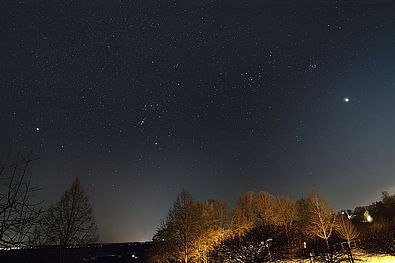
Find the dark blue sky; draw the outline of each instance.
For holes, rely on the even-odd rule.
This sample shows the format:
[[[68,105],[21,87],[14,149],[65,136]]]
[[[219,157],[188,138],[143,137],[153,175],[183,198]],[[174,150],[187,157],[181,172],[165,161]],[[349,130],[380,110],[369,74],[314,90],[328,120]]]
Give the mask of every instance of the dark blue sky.
[[[35,184],[43,188],[39,195],[48,204],[56,201],[77,175],[92,201],[103,241],[149,240],[179,192],[184,186],[199,200],[211,198],[226,200],[232,204],[243,192],[260,190],[301,199],[312,186],[323,194],[336,210],[371,203],[384,190],[395,192],[395,5],[385,1],[285,1],[280,4],[270,1],[97,1],[12,1],[0,3],[1,40],[0,50],[0,146],[4,155],[11,146],[16,150],[28,151],[33,148],[35,155],[40,157],[33,171]]]

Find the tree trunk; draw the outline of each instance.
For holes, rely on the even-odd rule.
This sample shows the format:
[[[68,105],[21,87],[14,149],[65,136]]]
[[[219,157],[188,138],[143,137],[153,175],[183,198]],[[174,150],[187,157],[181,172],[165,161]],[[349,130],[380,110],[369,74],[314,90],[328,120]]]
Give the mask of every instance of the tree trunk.
[[[188,252],[187,248],[185,248],[184,253],[184,263],[188,263]]]
[[[325,239],[327,248],[327,254],[329,262],[333,262],[332,253],[332,251],[331,251],[328,239]]]
[[[330,251],[330,247],[328,239],[325,239],[328,252]]]
[[[354,263],[353,255],[352,252],[351,245],[349,241],[347,241],[347,246],[349,254],[350,260],[351,263]]]

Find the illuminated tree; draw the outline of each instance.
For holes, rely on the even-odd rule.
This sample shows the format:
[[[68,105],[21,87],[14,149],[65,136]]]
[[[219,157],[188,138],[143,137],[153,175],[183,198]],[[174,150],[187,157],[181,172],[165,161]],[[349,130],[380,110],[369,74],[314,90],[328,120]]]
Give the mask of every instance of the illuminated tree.
[[[242,196],[239,200],[233,212],[231,223],[231,228],[235,235],[241,234],[253,228],[256,220],[255,209],[255,203],[254,196],[253,192],[248,192]]]
[[[217,228],[219,229],[208,229],[195,240],[194,247],[194,254],[197,259],[201,262],[205,263],[209,262],[209,254],[215,247],[217,245],[225,238],[227,233],[225,229],[221,228]]]
[[[198,237],[195,241],[194,247],[196,256],[201,262],[205,263],[209,262],[209,252],[227,236],[229,232],[227,226],[229,216],[226,202],[222,202],[213,200],[208,201],[200,204],[201,208],[200,227],[200,232]]]
[[[330,252],[329,239],[332,235],[334,231],[336,220],[336,215],[327,203],[320,194],[313,190],[312,189],[307,200],[307,207],[308,219],[306,223],[306,229],[309,234],[314,235],[320,238],[325,240],[328,251]]]
[[[296,202],[287,197],[283,196],[276,196],[266,192],[260,192],[255,195],[255,204],[257,216],[261,224],[265,226],[275,226],[282,227],[285,231],[289,244],[289,234],[290,230],[295,228],[295,225],[298,219],[298,208]]]
[[[200,223],[201,211],[200,212],[201,207],[194,201],[191,194],[185,190],[182,190],[169,213],[166,220],[158,230],[154,238],[160,246],[160,244],[165,245],[167,252],[169,258],[176,260],[180,260],[185,263],[191,262],[191,261],[194,256],[194,244],[200,233],[201,229]]]
[[[65,191],[60,201],[48,209],[43,221],[47,243],[57,245],[64,247],[77,244],[85,244],[94,242],[98,240],[97,228],[91,206],[88,199],[81,186],[78,178],[76,178],[69,190]]]
[[[344,215],[339,215],[338,218],[337,222],[335,226],[336,231],[339,236],[340,237],[345,240],[350,244],[353,240],[357,239],[359,235],[359,231],[355,228],[351,221]]]
[[[351,241],[352,241],[358,238],[359,234],[359,232],[345,215],[339,215],[338,218],[335,228],[336,231],[338,236],[343,239],[347,241],[347,247],[350,257],[350,262],[354,262],[351,246]]]
[[[285,196],[275,197],[275,206],[274,211],[276,212],[273,217],[274,221],[274,225],[281,227],[284,229],[287,239],[288,245],[291,245],[291,232],[295,232],[297,224],[299,218],[298,207],[296,202]]]
[[[275,218],[278,213],[277,208],[277,201],[275,196],[269,193],[265,192],[260,192],[256,194],[255,195],[255,206],[256,212],[261,224],[266,226],[270,225],[274,225],[276,222]]]

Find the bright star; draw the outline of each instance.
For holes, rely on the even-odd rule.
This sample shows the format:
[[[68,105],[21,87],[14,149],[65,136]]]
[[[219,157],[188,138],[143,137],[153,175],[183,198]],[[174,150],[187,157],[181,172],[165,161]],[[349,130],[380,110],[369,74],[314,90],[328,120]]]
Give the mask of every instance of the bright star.
[[[36,131],[39,131],[41,129],[38,127],[36,127]]]
[[[347,97],[344,97],[344,102],[347,103],[351,100]]]

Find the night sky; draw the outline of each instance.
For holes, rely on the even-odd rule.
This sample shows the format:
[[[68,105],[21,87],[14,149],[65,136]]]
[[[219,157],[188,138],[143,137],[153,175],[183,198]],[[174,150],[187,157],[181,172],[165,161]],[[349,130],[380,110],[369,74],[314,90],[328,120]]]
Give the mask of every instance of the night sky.
[[[312,186],[321,192],[335,209],[351,208],[369,203],[379,198],[381,191],[388,190],[393,194],[395,189],[395,4],[385,1],[335,1],[159,0],[92,0],[80,1],[62,0],[42,1],[1,1],[0,10],[0,153],[4,157],[11,147],[16,151],[34,151],[34,156],[40,157],[32,170],[34,184],[42,188],[37,197],[48,205],[57,201],[76,176],[80,178],[93,206],[103,242],[138,241],[150,239],[182,188],[187,188],[198,201],[211,198],[225,200],[232,204],[246,191],[267,191],[296,198],[305,197]]]

